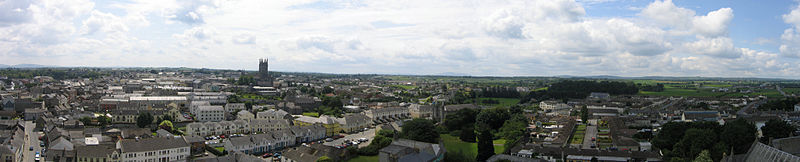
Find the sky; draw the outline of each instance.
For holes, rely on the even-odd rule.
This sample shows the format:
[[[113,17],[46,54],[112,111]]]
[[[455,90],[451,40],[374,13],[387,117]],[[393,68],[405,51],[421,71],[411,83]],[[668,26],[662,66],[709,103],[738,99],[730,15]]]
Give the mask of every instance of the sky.
[[[460,74],[478,76],[546,76],[569,75],[752,77],[800,79],[800,9],[797,1],[691,0],[577,0],[404,0],[400,1],[372,0],[158,0],[91,1],[87,0],[0,0],[0,65],[35,64],[74,67],[179,67],[247,70],[257,70],[259,58],[269,59],[271,71],[363,74],[406,74],[419,75]]]

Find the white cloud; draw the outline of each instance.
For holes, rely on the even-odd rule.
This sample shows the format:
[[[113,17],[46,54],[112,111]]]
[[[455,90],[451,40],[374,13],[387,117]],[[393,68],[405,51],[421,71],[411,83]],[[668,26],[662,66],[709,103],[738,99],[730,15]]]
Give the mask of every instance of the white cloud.
[[[728,25],[733,18],[733,10],[729,8],[723,8],[710,12],[706,15],[696,15],[695,11],[677,6],[670,0],[661,1],[657,0],[645,7],[639,15],[661,26],[666,27],[671,30],[676,34],[680,35],[691,34],[695,34],[710,37],[719,36],[723,36],[727,34]]]
[[[582,4],[596,4],[600,1],[544,0],[461,1],[457,0],[432,1],[420,0],[396,1],[356,1],[322,0],[276,1],[243,0],[231,1],[204,0],[192,1],[158,1],[138,0],[102,3],[96,8],[89,1],[71,1],[67,3],[47,1],[34,1],[25,8],[27,0],[0,5],[0,54],[0,64],[27,63],[100,66],[172,66],[241,69],[255,69],[257,58],[270,58],[273,69],[281,71],[302,71],[348,73],[390,73],[413,74],[466,73],[474,75],[616,75],[632,76],[653,75],[767,76],[800,77],[792,70],[799,68],[788,60],[781,59],[778,54],[738,47],[728,35],[728,29],[733,18],[733,9],[723,8],[700,14],[689,8],[677,6],[669,0],[652,2],[632,17],[594,16],[587,12]],[[800,50],[791,48],[800,44],[800,35],[793,29],[787,29],[782,38],[781,55],[787,55]],[[797,24],[791,13],[783,19],[788,23]],[[16,13],[19,17],[4,17],[6,13]]]
[[[722,37],[708,38],[703,37],[698,39],[700,40],[693,42],[689,42],[684,45],[685,49],[692,53],[712,56],[716,57],[731,58],[737,58],[742,55],[742,51],[739,49],[734,47],[732,39],[726,37]]]

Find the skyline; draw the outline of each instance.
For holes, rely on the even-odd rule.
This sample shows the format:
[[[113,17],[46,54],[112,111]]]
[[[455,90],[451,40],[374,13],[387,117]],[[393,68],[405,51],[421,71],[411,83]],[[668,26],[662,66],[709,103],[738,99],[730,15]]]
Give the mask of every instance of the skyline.
[[[123,1],[117,2],[97,1],[12,1],[0,2],[0,64],[35,64],[74,67],[180,67],[243,70],[256,70],[258,58],[270,58],[270,70],[296,72],[433,75],[455,73],[477,76],[592,76],[601,75],[624,76],[682,76],[779,78],[800,79],[800,24],[800,9],[795,1],[744,2],[716,1],[630,1],[600,0],[574,1],[415,1],[393,2],[316,0],[283,2],[243,1]]]

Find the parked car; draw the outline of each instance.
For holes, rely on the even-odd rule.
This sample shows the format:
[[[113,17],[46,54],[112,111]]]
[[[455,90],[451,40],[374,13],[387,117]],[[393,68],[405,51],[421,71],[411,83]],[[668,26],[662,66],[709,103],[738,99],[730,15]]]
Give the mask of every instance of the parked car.
[[[358,141],[361,142],[365,142],[369,140],[370,139],[364,138],[359,138]]]
[[[330,142],[331,142],[335,139],[331,138],[326,138],[325,141]]]
[[[273,154],[271,153],[265,153],[265,154],[261,156],[264,158],[265,158],[273,156]]]

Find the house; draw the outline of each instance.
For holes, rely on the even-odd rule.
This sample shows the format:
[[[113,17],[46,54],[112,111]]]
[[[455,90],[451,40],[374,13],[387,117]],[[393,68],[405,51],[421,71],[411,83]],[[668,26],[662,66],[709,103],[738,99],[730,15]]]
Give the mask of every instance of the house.
[[[283,110],[270,109],[265,111],[259,112],[257,112],[256,119],[279,120],[277,119],[292,119],[291,114]]]
[[[325,115],[323,115],[317,118],[305,116],[300,116],[294,120],[294,124],[298,126],[307,126],[317,124],[322,124],[324,128],[325,126],[326,132],[326,136],[332,136],[337,134],[341,132],[341,128],[340,123],[336,122],[335,118]]]
[[[263,162],[264,160],[258,157],[241,153],[239,152],[232,152],[228,154],[229,155],[214,157],[203,157],[194,159],[191,161],[198,162]]]
[[[424,162],[443,161],[445,153],[445,150],[442,144],[436,144],[417,141],[405,139],[397,139],[392,142],[392,144],[380,150],[379,157],[380,162],[390,162],[413,161]]]
[[[412,118],[418,118],[433,119],[434,113],[434,106],[430,105],[411,104],[409,107],[409,112]]]
[[[114,145],[80,145],[75,147],[75,154],[76,152],[75,158],[77,162],[118,162],[121,160],[118,152]]]
[[[190,145],[190,153],[191,155],[195,155],[203,153],[206,146],[205,144],[206,140],[201,137],[197,136],[182,136],[186,143]]]
[[[33,109],[25,109],[24,112],[24,117],[26,121],[34,121],[41,117],[44,117],[48,110],[35,108]]]
[[[715,121],[715,122],[720,120],[720,113],[717,111],[684,111],[682,115],[681,116],[681,120],[684,121],[690,122],[697,121]]]
[[[291,124],[288,120],[271,120],[259,119],[255,119],[250,121],[250,132],[262,132],[273,131],[282,130],[287,128],[292,125]]]
[[[249,121],[253,119],[255,119],[255,115],[252,113],[248,111],[241,111],[237,112],[237,119],[245,120]]]
[[[610,98],[610,94],[608,93],[595,92],[591,92],[589,98],[592,99],[598,99],[603,100],[608,99]]]
[[[402,107],[396,106],[394,107],[375,108],[365,111],[365,114],[372,119],[374,123],[385,123],[399,120],[404,119],[410,117],[409,110],[407,107]]]
[[[453,113],[459,110],[464,109],[479,109],[480,107],[476,105],[472,104],[459,104],[455,105],[448,105],[444,106],[444,111],[447,113]]]
[[[196,114],[197,109],[201,106],[211,106],[211,105],[209,101],[191,101],[189,109],[191,114]]]
[[[343,132],[349,133],[356,132],[360,131],[371,126],[372,126],[372,121],[370,118],[363,114],[359,113],[354,113],[356,114],[347,114],[342,118],[336,118],[336,120],[339,124]]]
[[[202,122],[219,121],[225,120],[225,116],[226,112],[222,106],[200,106],[194,111],[196,112],[195,117],[198,121]]]
[[[318,124],[314,124],[316,125],[302,126],[294,126],[289,129],[294,135],[295,139],[295,142],[299,143],[303,143],[316,141],[321,140],[325,138],[325,129],[322,125]]]
[[[122,162],[154,161],[186,161],[190,154],[190,146],[184,139],[176,138],[144,138],[140,139],[124,139],[117,142],[117,147],[120,151]]]
[[[231,113],[238,111],[241,111],[246,109],[246,105],[243,103],[228,103],[223,107],[225,107],[225,111]]]

